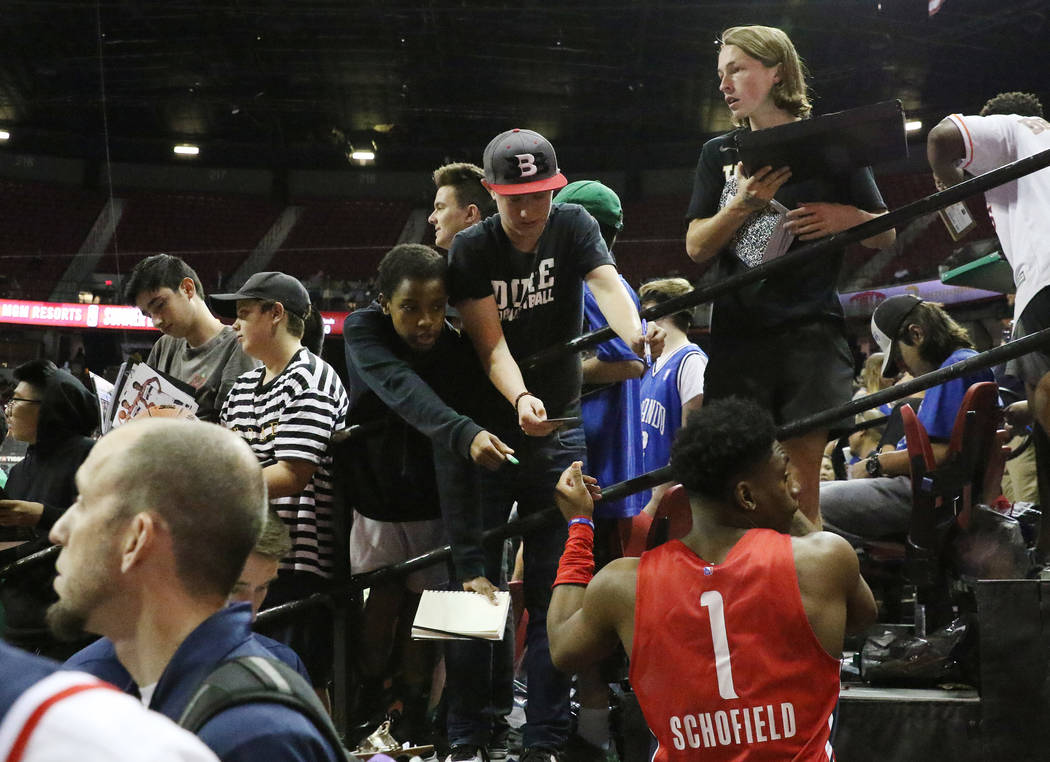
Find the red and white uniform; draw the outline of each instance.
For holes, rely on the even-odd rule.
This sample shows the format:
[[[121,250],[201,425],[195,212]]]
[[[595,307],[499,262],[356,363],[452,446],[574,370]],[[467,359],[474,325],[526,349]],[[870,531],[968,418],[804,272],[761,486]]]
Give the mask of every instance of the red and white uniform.
[[[629,676],[649,727],[659,741],[654,762],[679,760],[826,761],[834,759],[830,743],[831,717],[839,695],[839,662],[826,652],[809,625],[801,600],[790,537],[770,530],[748,530],[721,565],[710,565],[679,541],[671,541],[642,555],[638,569],[634,636]]]
[[[1012,267],[1016,286],[1015,317],[1020,316],[1031,298],[1050,283],[1050,257],[1047,252],[1050,232],[1050,168],[1045,168],[984,192],[988,208],[1005,256]],[[966,155],[957,165],[970,174],[978,176],[1004,165],[1050,149],[1050,123],[1041,118],[1015,115],[965,116],[953,113],[949,118],[955,123],[963,137]]]
[[[4,762],[218,762],[217,757],[196,737],[161,715],[146,709],[134,698],[87,674],[70,671],[57,671],[35,683],[14,702],[0,720],[0,759]]]

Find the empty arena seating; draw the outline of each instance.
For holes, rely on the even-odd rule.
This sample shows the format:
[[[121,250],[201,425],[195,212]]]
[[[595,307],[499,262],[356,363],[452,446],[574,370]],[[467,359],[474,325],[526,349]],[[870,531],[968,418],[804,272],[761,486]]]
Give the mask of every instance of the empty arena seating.
[[[13,298],[47,299],[85,239],[103,207],[105,200],[102,195],[75,187],[0,179],[0,229],[4,230],[0,244],[0,292]]]
[[[366,280],[374,275],[381,257],[396,244],[413,208],[412,202],[372,200],[306,200],[293,203],[303,208],[297,223],[268,266],[306,280],[320,272],[331,278],[343,280]]]
[[[231,274],[257,245],[273,224],[283,207],[266,199],[196,193],[142,193],[120,194],[127,199],[124,212],[114,238],[96,267],[96,272],[126,274],[143,257],[160,252],[178,255],[198,272],[206,291],[213,290],[224,276]]]

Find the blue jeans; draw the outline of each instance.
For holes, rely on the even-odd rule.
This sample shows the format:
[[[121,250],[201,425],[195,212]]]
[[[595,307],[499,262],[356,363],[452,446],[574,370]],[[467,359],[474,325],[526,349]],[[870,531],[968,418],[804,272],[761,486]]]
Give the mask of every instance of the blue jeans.
[[[529,617],[526,635],[525,669],[528,682],[526,718],[523,740],[524,748],[536,746],[558,749],[567,741],[570,728],[569,696],[571,677],[556,670],[551,662],[546,627],[546,617],[553,583],[567,536],[565,522],[555,521],[524,537],[524,601]],[[512,707],[513,634],[510,622],[503,641],[493,644],[461,641],[451,642],[446,651],[449,691],[449,744],[465,743],[481,745],[500,740],[500,721]],[[504,524],[515,500],[520,518],[554,507],[553,492],[560,474],[574,460],[586,461],[585,437],[581,427],[539,438],[526,437],[519,433],[497,432],[502,440],[514,447],[519,464],[480,474],[480,490],[486,529]],[[489,580],[501,579],[500,549],[486,552],[486,574],[495,574]]]

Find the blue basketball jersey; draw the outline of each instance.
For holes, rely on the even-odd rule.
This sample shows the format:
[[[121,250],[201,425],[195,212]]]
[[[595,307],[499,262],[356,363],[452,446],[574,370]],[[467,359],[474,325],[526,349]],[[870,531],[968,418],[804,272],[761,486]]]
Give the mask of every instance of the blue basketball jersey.
[[[642,437],[639,412],[640,406],[640,379],[632,378],[586,394],[582,398],[581,408],[588,452],[588,468],[604,488],[642,474]],[[648,501],[648,492],[641,492],[618,500],[600,501],[595,505],[595,515],[601,518],[627,518],[638,514]],[[609,362],[639,359],[619,336],[598,345],[596,355],[599,360]],[[607,323],[589,289],[584,284],[585,329],[591,331],[605,327]],[[638,308],[638,300],[633,290],[620,276],[625,288]]]
[[[697,345],[690,343],[680,348],[661,366],[648,369],[643,377],[641,388],[642,455],[644,470],[648,472],[668,464],[674,435],[682,424],[682,402],[679,390],[679,378],[684,360],[695,353],[707,357]]]

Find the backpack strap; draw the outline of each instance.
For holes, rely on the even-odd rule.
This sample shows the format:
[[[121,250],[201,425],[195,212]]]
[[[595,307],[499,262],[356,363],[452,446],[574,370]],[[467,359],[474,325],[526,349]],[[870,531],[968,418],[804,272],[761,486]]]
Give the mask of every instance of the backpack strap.
[[[261,702],[283,705],[297,711],[306,717],[342,759],[348,759],[346,751],[330,717],[310,684],[292,668],[279,660],[258,656],[243,656],[223,662],[205,678],[188,703],[177,724],[195,734],[209,721],[222,712],[237,706]]]

